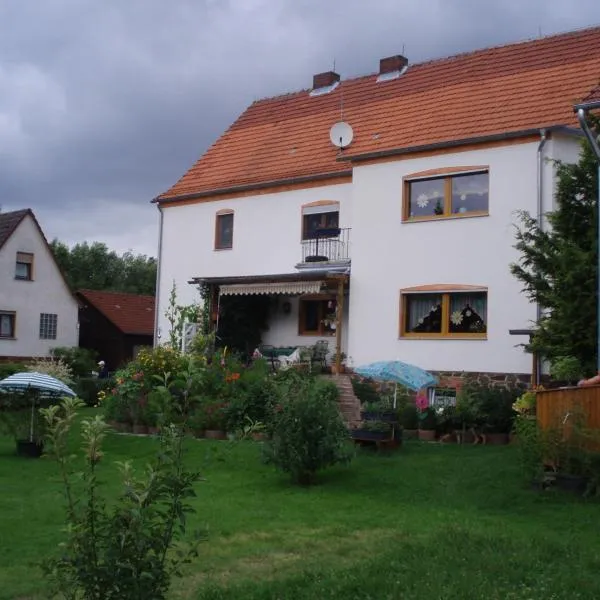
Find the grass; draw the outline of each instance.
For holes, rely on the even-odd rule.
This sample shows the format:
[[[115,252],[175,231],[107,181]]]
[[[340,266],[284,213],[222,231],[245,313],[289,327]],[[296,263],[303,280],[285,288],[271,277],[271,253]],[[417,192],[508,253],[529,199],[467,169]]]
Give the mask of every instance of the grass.
[[[515,448],[506,448],[410,444],[389,456],[361,451],[351,466],[335,468],[323,474],[320,484],[309,489],[291,487],[284,476],[260,464],[260,444],[199,441],[190,441],[188,460],[202,471],[206,480],[200,484],[190,528],[208,528],[208,540],[202,544],[199,558],[174,585],[172,598],[200,600],[227,599],[388,599],[591,599],[600,597],[599,503],[548,492],[536,494],[524,485]],[[54,464],[47,460],[22,460],[13,455],[14,442],[0,437],[0,599],[46,599],[44,582],[35,564],[53,552],[61,538],[63,505]],[[111,435],[106,444],[107,493],[116,491],[116,471],[109,462],[132,457],[141,467],[157,446],[153,440]]]

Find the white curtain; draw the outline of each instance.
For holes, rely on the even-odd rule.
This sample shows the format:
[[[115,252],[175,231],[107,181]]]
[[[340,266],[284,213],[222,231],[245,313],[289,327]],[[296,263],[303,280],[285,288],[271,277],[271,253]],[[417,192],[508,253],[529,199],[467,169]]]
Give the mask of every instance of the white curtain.
[[[407,330],[411,331],[423,324],[423,323],[428,316],[441,306],[441,296],[436,294],[412,294],[407,297],[408,307],[408,315]]]

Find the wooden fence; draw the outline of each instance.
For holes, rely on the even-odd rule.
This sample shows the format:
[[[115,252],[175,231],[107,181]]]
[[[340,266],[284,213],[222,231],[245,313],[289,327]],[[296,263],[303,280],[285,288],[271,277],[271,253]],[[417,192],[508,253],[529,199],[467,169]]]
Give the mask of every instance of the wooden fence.
[[[568,417],[576,414],[582,416],[582,426],[594,430],[600,430],[600,386],[591,386],[589,387],[572,387],[537,391],[536,396],[536,410],[538,422],[543,429],[547,429],[551,427],[564,427],[569,421]]]

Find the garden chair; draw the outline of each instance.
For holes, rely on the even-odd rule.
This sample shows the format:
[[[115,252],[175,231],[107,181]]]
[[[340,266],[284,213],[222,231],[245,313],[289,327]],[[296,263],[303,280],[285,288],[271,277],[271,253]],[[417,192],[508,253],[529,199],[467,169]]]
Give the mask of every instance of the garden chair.
[[[260,347],[260,351],[263,356],[271,365],[273,371],[275,371],[279,368],[280,364],[279,360],[276,356],[276,350],[274,346],[270,345],[263,345]]]
[[[313,347],[311,362],[312,365],[319,364],[324,370],[327,365],[327,356],[329,352],[329,345],[327,340],[319,340]]]

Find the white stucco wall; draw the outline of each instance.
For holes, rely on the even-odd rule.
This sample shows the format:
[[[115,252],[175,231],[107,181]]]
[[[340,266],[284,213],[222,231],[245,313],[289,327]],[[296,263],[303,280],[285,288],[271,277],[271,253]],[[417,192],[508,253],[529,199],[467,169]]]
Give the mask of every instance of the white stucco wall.
[[[537,309],[521,292],[521,284],[510,274],[509,265],[519,258],[514,246],[518,210],[537,213],[537,153],[539,140],[489,148],[390,161],[365,166],[355,165],[352,183],[164,208],[163,245],[159,299],[159,325],[164,333],[168,329],[163,315],[173,280],[177,281],[180,303],[198,300],[196,290],[186,282],[194,276],[213,277],[291,273],[301,257],[301,205],[318,200],[340,201],[340,227],[351,227],[352,258],[351,291],[346,307],[343,347],[355,365],[379,359],[401,359],[432,370],[530,373],[533,359],[518,346],[528,339],[509,335],[509,330],[531,328]],[[429,284],[456,284],[488,287],[488,331],[486,340],[437,339],[419,340],[399,337],[400,313],[400,289]],[[403,176],[430,169],[489,165],[489,216],[401,223]],[[553,134],[544,147],[543,182],[543,211],[552,210],[555,184],[555,168],[550,159],[575,162],[579,153],[579,138]],[[275,345],[311,345],[318,338],[298,335],[297,299],[292,299],[292,311],[289,315],[275,314],[263,342]],[[233,250],[214,251],[215,213],[223,208],[235,211]]]
[[[158,294],[158,326],[161,332],[161,341],[167,338],[168,324],[164,316],[173,281],[177,284],[179,303],[186,304],[199,300],[197,290],[187,283],[192,277],[218,277],[294,273],[296,264],[301,260],[302,252],[301,243],[302,205],[324,199],[340,202],[340,228],[349,227],[351,222],[351,183],[326,186],[184,205],[163,208],[163,231],[159,289]],[[224,209],[234,210],[233,248],[229,250],[214,250],[216,212]],[[312,343],[309,337],[305,344]]]
[[[0,311],[16,311],[16,340],[0,339],[0,356],[28,357],[35,356],[47,356],[52,347],[78,345],[78,305],[65,283],[50,252],[32,218],[27,216],[0,250]],[[33,281],[23,281],[15,279],[16,252],[34,253]],[[39,340],[40,313],[57,314],[57,338],[53,340]]]
[[[521,208],[535,212],[537,183],[536,154],[537,142],[389,162],[354,168],[354,205],[353,254],[350,305],[351,325],[349,335],[349,354],[353,356],[356,364],[382,359],[401,359],[431,370],[507,372],[528,373],[531,369],[531,357],[514,346],[527,340],[509,335],[509,329],[529,328],[535,316],[535,308],[520,291],[520,283],[509,273],[509,264],[517,259],[517,252],[513,249],[515,214]],[[420,339],[399,338],[400,289],[430,284],[462,284],[488,287],[488,334],[486,340]],[[489,216],[406,223],[401,222],[402,176],[429,169],[489,164]]]
[[[544,207],[544,213],[556,209],[554,195],[556,188],[556,166],[553,162],[557,160],[566,163],[578,163],[581,149],[582,138],[577,136],[553,135],[548,142],[544,151],[545,158],[544,173],[544,188],[545,192]]]

